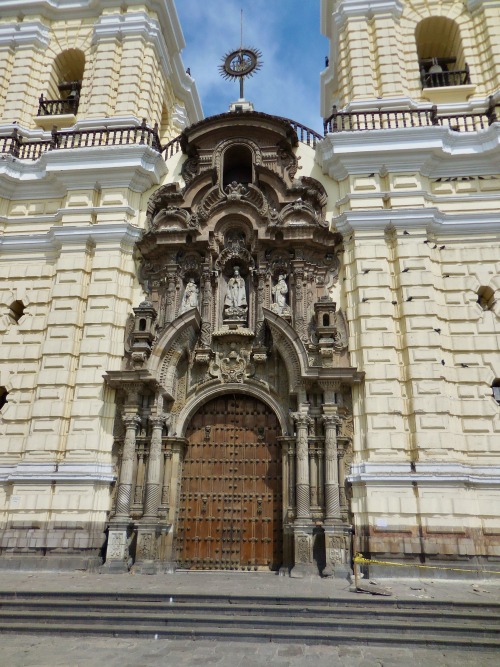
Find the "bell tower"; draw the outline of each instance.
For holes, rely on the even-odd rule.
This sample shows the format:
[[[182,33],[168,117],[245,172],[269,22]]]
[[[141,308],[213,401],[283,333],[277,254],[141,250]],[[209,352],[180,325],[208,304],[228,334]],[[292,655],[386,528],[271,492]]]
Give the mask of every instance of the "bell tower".
[[[500,59],[498,6],[491,0],[404,2],[400,0],[371,0],[367,3],[353,0],[325,0],[322,4],[321,29],[330,40],[329,64],[322,74],[322,111],[324,118],[330,114],[332,106],[344,109],[354,109],[366,107],[388,108],[413,107],[424,104],[473,106],[484,101],[500,87]]]
[[[190,124],[203,118],[194,80],[187,74],[179,55],[184,43],[173,0],[130,1],[62,0],[4,0],[0,12],[0,298],[0,437],[6,444],[0,464],[1,555],[21,563],[50,563],[56,567],[87,567],[99,562],[115,473],[116,453],[112,423],[115,409],[113,391],[103,391],[103,371],[119,367],[126,327],[133,331],[133,354],[139,358],[151,337],[150,322],[155,312],[145,300],[136,276],[134,245],[142,234],[144,198],[168,171],[163,146]],[[140,444],[139,420],[126,421],[129,441],[137,435]],[[135,329],[130,306],[139,304]]]
[[[345,272],[342,283],[349,325],[351,361],[366,376],[363,384],[353,388],[354,458],[348,479],[352,492],[352,511],[358,549],[371,558],[385,561],[381,574],[390,572],[386,562],[437,566],[480,568],[500,547],[500,520],[490,515],[489,505],[499,502],[499,490],[493,491],[500,460],[493,445],[500,427],[495,388],[500,369],[495,346],[488,343],[490,333],[498,327],[498,270],[492,263],[494,253],[498,256],[498,209],[494,202],[500,195],[500,172],[496,155],[500,141],[498,106],[500,99],[500,23],[497,3],[491,0],[414,0],[322,0],[322,32],[331,39],[328,66],[322,74],[322,111],[325,116],[325,138],[315,153],[324,173],[339,183],[343,195],[332,205],[331,228],[342,235]]]

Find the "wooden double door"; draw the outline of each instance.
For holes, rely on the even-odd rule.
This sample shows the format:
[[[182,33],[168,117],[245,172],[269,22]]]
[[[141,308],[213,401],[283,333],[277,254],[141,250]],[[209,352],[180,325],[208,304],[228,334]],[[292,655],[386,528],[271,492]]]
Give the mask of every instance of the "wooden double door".
[[[281,453],[277,446],[278,424],[275,414],[261,401],[242,395],[227,395],[207,402],[193,418],[187,434],[188,444],[184,457],[177,532],[178,566],[193,569],[278,569],[282,561],[282,490]]]

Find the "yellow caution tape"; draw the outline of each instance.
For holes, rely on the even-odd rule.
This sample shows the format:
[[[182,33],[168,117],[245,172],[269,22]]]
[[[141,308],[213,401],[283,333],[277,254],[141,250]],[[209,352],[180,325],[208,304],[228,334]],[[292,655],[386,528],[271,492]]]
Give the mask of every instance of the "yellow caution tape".
[[[382,565],[404,567],[412,567],[422,569],[444,570],[448,571],[467,572],[476,572],[486,574],[495,574],[500,575],[500,571],[494,571],[478,569],[454,568],[438,566],[422,565],[418,565],[411,563],[402,563],[382,561],[366,558],[360,553],[356,553],[354,559],[354,563]]]

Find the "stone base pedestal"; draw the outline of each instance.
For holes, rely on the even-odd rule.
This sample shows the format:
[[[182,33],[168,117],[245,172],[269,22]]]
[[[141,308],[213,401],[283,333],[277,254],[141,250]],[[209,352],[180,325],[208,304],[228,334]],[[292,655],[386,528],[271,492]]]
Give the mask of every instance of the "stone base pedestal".
[[[110,523],[108,531],[108,539],[106,553],[106,559],[101,572],[108,573],[127,573],[131,565],[131,561],[129,551],[129,539],[132,527],[128,520],[126,521],[118,521]]]
[[[165,564],[162,557],[162,542],[172,526],[168,523],[157,520],[150,521],[144,520],[135,524],[134,527],[137,532],[137,542],[134,567],[133,565],[133,571],[141,574],[155,574],[164,571]]]
[[[313,558],[313,534],[314,526],[309,523],[295,523],[293,527],[294,551],[294,564],[290,572],[290,577],[295,578],[302,578],[310,576],[319,576],[319,572]]]
[[[323,572],[323,576],[332,576],[336,578],[349,579],[352,573],[352,525],[340,523],[331,525],[327,524],[323,526],[325,532],[326,566]]]

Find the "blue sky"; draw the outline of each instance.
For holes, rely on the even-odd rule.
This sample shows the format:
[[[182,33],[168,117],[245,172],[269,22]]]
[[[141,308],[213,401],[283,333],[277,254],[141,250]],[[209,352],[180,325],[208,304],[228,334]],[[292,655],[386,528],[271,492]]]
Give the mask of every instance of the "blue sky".
[[[243,44],[262,51],[263,68],[245,82],[245,98],[253,102],[257,111],[288,117],[322,133],[322,121],[319,111],[319,75],[324,66],[325,56],[328,52],[328,41],[320,34],[319,15],[319,0],[175,0],[186,43],[182,56],[185,66],[190,68],[197,85],[205,116],[226,112],[229,104],[239,97],[239,83],[227,81],[220,76],[218,67],[225,53],[240,46],[240,8],[244,11]]]

